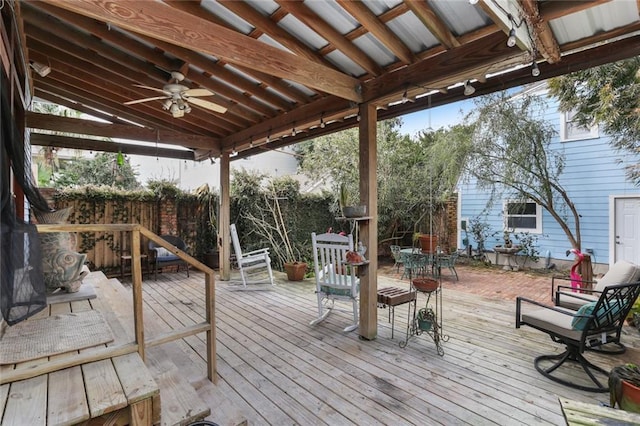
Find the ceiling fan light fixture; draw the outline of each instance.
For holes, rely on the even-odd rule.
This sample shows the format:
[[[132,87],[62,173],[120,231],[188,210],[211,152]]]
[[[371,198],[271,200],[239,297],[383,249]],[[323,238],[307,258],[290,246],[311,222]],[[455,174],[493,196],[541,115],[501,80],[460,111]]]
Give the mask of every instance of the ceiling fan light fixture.
[[[467,96],[474,94],[476,89],[472,86],[469,80],[466,80],[464,84],[464,95]]]
[[[171,99],[168,99],[163,102],[163,106],[162,106],[164,110],[169,111],[173,103]]]

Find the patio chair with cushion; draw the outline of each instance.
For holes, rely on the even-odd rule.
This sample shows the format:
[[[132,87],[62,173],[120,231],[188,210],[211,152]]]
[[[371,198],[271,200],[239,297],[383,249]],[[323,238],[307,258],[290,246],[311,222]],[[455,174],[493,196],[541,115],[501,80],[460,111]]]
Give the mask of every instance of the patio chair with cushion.
[[[355,330],[358,326],[359,319],[358,314],[359,279],[356,275],[356,267],[347,263],[347,253],[353,251],[353,238],[351,234],[345,236],[333,233],[326,233],[318,235],[312,232],[312,243],[314,255],[314,263],[316,282],[316,289],[318,308],[318,317],[309,323],[315,325],[321,322],[333,311],[335,302],[352,302],[353,324],[348,326],[343,330],[347,332]]]
[[[187,277],[189,277],[189,266],[187,262],[183,260],[171,251],[165,248],[160,246],[153,241],[149,241],[149,264],[154,273],[154,280],[157,280],[157,274],[158,270],[168,266],[177,266],[178,272],[181,266],[186,266]],[[185,252],[187,251],[187,245],[182,239],[176,236],[168,235],[164,235],[160,237],[178,249]]]
[[[579,290],[569,285],[562,285],[557,282],[570,281],[570,277],[552,277],[552,298],[556,306],[576,310],[580,309],[585,304],[597,301],[601,293],[607,286],[639,281],[640,279],[640,268],[636,265],[627,261],[622,260],[615,263],[604,276],[596,281],[591,282],[580,280],[581,287]],[[601,347],[595,349],[596,351],[609,354],[619,354],[624,353],[626,349],[620,341],[619,333],[617,338],[612,341],[611,344]],[[587,289],[584,284],[592,284],[595,283],[594,289]]]
[[[585,304],[577,311],[556,306],[548,306],[530,299],[518,297],[516,301],[516,328],[527,325],[549,334],[553,341],[565,345],[565,351],[559,354],[542,355],[535,358],[534,363],[536,370],[551,380],[577,389],[594,392],[606,392],[609,372],[593,364],[584,357],[584,352],[619,340],[620,332],[629,311],[640,293],[640,282],[607,286],[601,291],[598,299]],[[579,365],[587,375],[584,379],[576,378],[575,369],[561,368],[567,362]]]
[[[268,276],[268,280],[271,285],[275,285],[271,265],[271,261],[269,253],[269,248],[264,248],[255,250],[248,252],[243,252],[241,248],[237,231],[235,224],[230,224],[230,230],[235,253],[235,259],[239,269],[244,288],[249,284],[264,283],[266,279],[256,279],[250,280],[250,277],[256,277],[255,273],[266,272]]]

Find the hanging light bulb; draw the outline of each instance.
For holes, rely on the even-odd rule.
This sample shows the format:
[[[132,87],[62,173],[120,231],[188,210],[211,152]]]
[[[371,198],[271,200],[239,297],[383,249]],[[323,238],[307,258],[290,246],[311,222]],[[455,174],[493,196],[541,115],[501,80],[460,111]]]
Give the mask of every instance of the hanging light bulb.
[[[319,127],[321,128],[325,128],[326,124],[323,119],[323,114],[321,114],[320,122]]]
[[[507,46],[510,47],[514,47],[516,44],[516,31],[514,27],[512,25],[510,32],[509,31],[509,36],[507,42]]]
[[[266,139],[266,143],[270,143],[271,141],[270,136],[270,132],[269,132]]]
[[[472,86],[469,80],[466,80],[464,84],[464,95],[467,96],[474,94],[476,89]]]
[[[254,146],[253,140],[251,136],[250,141],[250,147],[253,148]]]
[[[402,97],[402,104],[404,104],[408,102],[408,96],[407,89],[405,89],[405,90]]]
[[[292,128],[292,132],[291,134],[292,136],[296,136],[297,132],[295,128],[295,127]]]
[[[531,72],[532,76],[537,77],[541,74],[539,73],[541,73],[537,63],[534,60],[532,63],[532,67]]]
[[[472,6],[473,5],[477,4],[479,0],[469,0],[469,2]]]

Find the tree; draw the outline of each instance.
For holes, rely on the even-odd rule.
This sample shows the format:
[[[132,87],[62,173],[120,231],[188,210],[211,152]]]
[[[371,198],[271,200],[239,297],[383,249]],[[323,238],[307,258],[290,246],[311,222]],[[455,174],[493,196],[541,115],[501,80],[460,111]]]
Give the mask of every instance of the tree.
[[[66,163],[64,168],[60,172],[55,175],[54,186],[60,188],[89,185],[103,185],[110,186],[121,189],[136,189],[141,187],[136,178],[137,174],[121,153],[99,153],[92,159],[77,158]]]
[[[576,111],[574,119],[582,126],[588,127],[594,124],[599,124],[605,132],[611,136],[611,145],[620,150],[628,152],[635,156],[640,154],[640,56],[625,60],[608,64],[556,78],[549,80],[550,93],[560,99],[560,110],[565,111]],[[628,167],[627,176],[634,182],[636,186],[640,186],[640,164],[636,163]]]
[[[466,173],[476,179],[479,187],[491,192],[490,203],[505,195],[525,200],[530,200],[542,206],[556,221],[565,233],[572,247],[581,249],[580,216],[568,193],[560,183],[560,177],[564,169],[565,159],[561,152],[550,149],[550,141],[556,132],[552,124],[543,120],[544,102],[541,98],[528,95],[517,97],[509,97],[505,92],[476,99],[477,109],[468,115],[466,121],[473,123],[474,133],[470,140],[458,139],[458,145],[451,148],[461,155],[468,155],[465,164]]]
[[[458,126],[454,129],[440,130],[433,132],[423,132],[416,140],[399,132],[401,123],[400,118],[379,122],[377,126],[378,142],[377,158],[378,210],[379,240],[405,236],[401,232],[410,233],[424,222],[426,215],[430,212],[453,192],[462,168],[462,157],[447,155],[452,140],[470,132],[466,126]],[[358,129],[350,129],[297,145],[296,150],[302,155],[301,170],[313,178],[322,180],[332,187],[333,193],[337,196],[341,184],[345,184],[351,194],[358,194],[359,177],[358,160]]]

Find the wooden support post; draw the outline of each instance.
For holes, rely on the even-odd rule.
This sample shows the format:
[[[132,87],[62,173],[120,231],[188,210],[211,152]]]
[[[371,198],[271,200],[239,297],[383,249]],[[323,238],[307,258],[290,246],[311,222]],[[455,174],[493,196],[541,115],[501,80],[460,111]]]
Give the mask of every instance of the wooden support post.
[[[230,232],[230,158],[228,152],[224,152],[221,157],[220,180],[220,198],[221,206],[220,210],[218,231],[220,243],[219,252],[220,250],[220,279],[224,281],[230,280],[230,257],[231,253]]]
[[[210,326],[210,329],[206,332],[207,342],[207,359],[208,377],[211,382],[217,384],[216,344],[216,332],[215,309],[215,279],[213,273],[207,273],[205,276],[205,288],[206,310],[206,319]]]
[[[378,255],[377,246],[377,139],[377,111],[375,105],[369,103],[360,105],[359,112],[360,116],[359,133],[359,165],[360,183],[359,188],[361,204],[367,205],[367,215],[372,216],[370,220],[360,222],[360,239],[367,248],[366,257],[369,261],[368,266],[363,268],[360,277],[360,312],[359,333],[360,337],[366,340],[374,340],[377,336],[377,274],[378,264],[377,259]]]
[[[132,257],[131,261],[132,275],[133,301],[135,336],[135,341],[138,345],[138,352],[143,361],[145,361],[144,331],[143,318],[143,306],[142,283],[142,272],[140,260],[141,258],[140,243],[141,239],[140,236],[139,225],[136,225],[131,233],[131,253]]]

